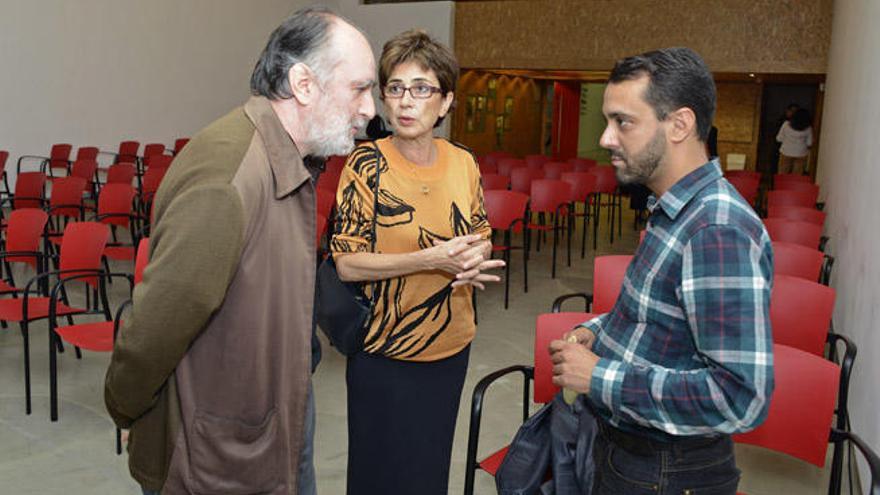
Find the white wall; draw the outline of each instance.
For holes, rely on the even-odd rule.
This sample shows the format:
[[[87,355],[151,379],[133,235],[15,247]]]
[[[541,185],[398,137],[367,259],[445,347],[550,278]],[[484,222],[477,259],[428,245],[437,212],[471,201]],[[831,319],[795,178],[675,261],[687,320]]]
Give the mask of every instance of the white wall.
[[[191,134],[249,97],[249,75],[271,31],[301,3],[288,0],[160,0],[146,1],[94,0],[4,0],[0,14],[0,148],[10,151],[10,168],[21,154],[48,154],[51,143],[67,142],[77,146],[94,145],[111,152],[125,139],[172,144],[175,138]]]
[[[876,22],[880,17],[880,3],[875,0],[847,0],[834,3],[832,37],[819,158],[818,179],[827,202],[828,219],[826,231],[830,237],[829,252],[837,257],[831,279],[837,291],[837,301],[834,319],[836,331],[854,338],[859,348],[849,401],[853,430],[865,439],[876,450],[880,451],[880,396],[877,392],[877,384],[880,379],[880,293],[880,218],[876,201],[880,187],[880,74],[880,30],[876,30]]]

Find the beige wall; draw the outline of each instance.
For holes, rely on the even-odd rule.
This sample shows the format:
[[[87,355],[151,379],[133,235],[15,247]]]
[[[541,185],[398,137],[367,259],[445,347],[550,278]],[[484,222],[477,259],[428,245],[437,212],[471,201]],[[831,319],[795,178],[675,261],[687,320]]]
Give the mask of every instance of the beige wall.
[[[877,50],[880,45],[880,32],[876,27],[876,20],[880,18],[880,3],[875,0],[836,1],[826,89],[823,129],[819,151],[818,179],[828,214],[826,233],[830,238],[828,250],[836,259],[832,276],[832,286],[838,290],[834,318],[835,330],[853,338],[859,347],[849,398],[849,405],[853,431],[863,437],[876,451],[880,451],[880,397],[877,392],[877,383],[880,378],[880,362],[877,358],[880,347],[880,257],[880,222],[878,218],[876,198],[880,187],[880,167],[876,164],[880,153],[880,141],[877,137],[880,125],[880,60]]]
[[[714,72],[751,72],[825,73],[830,32],[832,0],[615,0],[510,0],[461,2],[457,4],[455,16],[455,47],[463,66],[474,68],[514,68],[608,70],[619,57],[657,48],[679,45],[692,47],[701,53]]]
[[[242,102],[249,96],[249,79],[252,68],[271,31],[291,12],[305,2],[274,0],[244,2],[237,0],[160,0],[139,2],[110,0],[4,0],[0,15],[0,112],[0,149],[10,150],[11,167],[21,154],[47,154],[53,142],[67,142],[76,146],[92,145],[114,151],[122,139],[171,143],[176,137],[189,135]]]

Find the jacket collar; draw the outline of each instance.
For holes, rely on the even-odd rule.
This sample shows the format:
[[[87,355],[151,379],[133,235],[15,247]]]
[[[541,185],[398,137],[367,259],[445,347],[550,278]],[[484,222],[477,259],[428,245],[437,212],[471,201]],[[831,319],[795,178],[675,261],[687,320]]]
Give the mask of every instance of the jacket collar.
[[[261,96],[252,96],[244,106],[245,113],[255,126],[263,141],[274,180],[276,199],[281,199],[288,195],[312,177],[291,137],[283,127],[278,117],[266,98]]]

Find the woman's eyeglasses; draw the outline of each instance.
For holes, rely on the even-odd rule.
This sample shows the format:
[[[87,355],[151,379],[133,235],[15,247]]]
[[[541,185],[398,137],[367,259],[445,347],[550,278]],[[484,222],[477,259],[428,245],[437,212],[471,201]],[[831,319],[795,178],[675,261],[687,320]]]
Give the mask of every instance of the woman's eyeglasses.
[[[417,84],[408,87],[402,84],[393,83],[385,86],[383,90],[383,95],[387,98],[395,99],[402,98],[407,91],[409,91],[412,98],[419,99],[427,99],[436,93],[442,93],[441,88],[436,87],[426,84]]]

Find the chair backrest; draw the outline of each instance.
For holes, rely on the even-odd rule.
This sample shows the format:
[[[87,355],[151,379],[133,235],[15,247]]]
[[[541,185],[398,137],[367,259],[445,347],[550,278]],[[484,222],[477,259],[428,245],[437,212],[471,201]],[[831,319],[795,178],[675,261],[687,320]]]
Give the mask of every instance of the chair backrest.
[[[510,186],[511,190],[524,193],[529,194],[531,190],[531,186],[532,182],[543,178],[543,172],[538,169],[534,169],[526,167],[520,167],[512,169],[509,176],[510,178]]]
[[[774,269],[774,274],[792,276],[815,282],[819,280],[824,260],[824,255],[821,251],[798,244],[777,241],[772,242]]]
[[[165,152],[165,145],[161,143],[150,143],[145,145],[143,153],[143,157],[145,160],[150,157],[156,155],[163,155]]]
[[[517,158],[513,153],[505,151],[491,151],[486,156],[496,159],[496,161],[505,158]]]
[[[42,204],[41,199],[45,198],[45,186],[47,179],[46,173],[41,172],[22,172],[17,175],[13,203],[13,209],[26,208],[41,208]]]
[[[598,166],[592,169],[588,172],[597,176],[597,192],[605,194],[611,194],[617,191],[618,183],[616,176],[615,169],[609,166]]]
[[[167,171],[167,167],[153,167],[146,170],[143,177],[143,195],[145,199],[149,201],[158,189]]]
[[[57,168],[68,169],[70,156],[72,149],[72,145],[64,143],[62,144],[55,144],[51,147],[49,161],[49,168]]]
[[[341,177],[342,169],[337,170],[329,169],[325,169],[320,175],[316,184],[316,187],[330,192],[334,194],[337,192],[338,185]]]
[[[86,182],[90,183],[95,179],[95,175],[98,167],[98,162],[94,159],[77,159],[73,164],[69,175],[84,179]]]
[[[67,225],[64,231],[61,245],[60,262],[59,266],[61,271],[70,270],[99,270],[101,266],[101,260],[110,232],[108,226],[97,222],[72,222]],[[82,279],[88,285],[96,286],[97,280],[94,276]],[[79,274],[75,272],[65,273],[60,276],[62,280]]]
[[[511,176],[511,171],[516,168],[527,167],[526,163],[523,159],[509,158],[503,158],[498,160],[498,174],[507,176]]]
[[[578,157],[568,159],[568,162],[573,164],[575,172],[587,172],[598,165],[597,161],[593,159],[587,158]]]
[[[735,435],[734,440],[739,443],[754,445],[784,453],[820,467],[824,466],[840,379],[840,368],[835,364],[821,357],[785,345],[773,344],[774,391],[766,420],[757,428],[747,433]]]
[[[326,221],[335,205],[336,197],[335,193],[325,189],[318,188],[316,192],[316,209],[318,214],[324,216]]]
[[[122,141],[119,146],[115,163],[124,162],[136,162],[140,145],[139,141]]]
[[[748,178],[760,181],[761,179],[761,173],[756,171],[746,170],[728,170],[724,172],[724,177],[728,179],[735,177],[739,177]]]
[[[571,201],[578,202],[585,202],[590,194],[596,193],[596,187],[597,179],[596,175],[586,172],[569,172],[562,174],[562,180],[571,185]]]
[[[800,191],[812,193],[817,199],[820,190],[819,186],[810,182],[798,181],[784,181],[774,187],[774,190],[781,191],[785,190],[790,191]]]
[[[40,209],[32,208],[23,208],[15,210],[10,213],[6,232],[6,244],[5,248],[6,252],[23,251],[35,252],[39,250],[39,244],[48,220],[48,216],[46,212]],[[5,259],[9,262],[24,262],[37,269],[37,257],[17,256],[9,256]]]
[[[810,191],[773,190],[767,193],[767,204],[769,209],[778,206],[789,206],[810,207],[815,208],[818,192],[814,193]]]
[[[534,350],[534,384],[533,399],[535,403],[548,403],[559,391],[559,387],[552,383],[552,370],[553,366],[548,349],[551,341],[561,339],[564,334],[580,324],[592,319],[595,315],[590,313],[572,312],[562,312],[558,313],[548,313],[537,315]]]
[[[173,161],[174,157],[169,155],[159,154],[155,154],[144,158],[144,165],[146,169],[153,168],[166,168],[170,167]]]
[[[787,345],[819,356],[823,356],[827,334],[830,327],[836,294],[834,289],[816,282],[791,276],[775,274],[770,303],[770,313],[773,341],[777,343]]]
[[[175,157],[184,147],[189,141],[191,139],[187,138],[179,138],[175,140],[173,155],[174,153]]]
[[[100,222],[106,224],[116,225],[127,228],[130,226],[130,219],[129,215],[133,213],[133,201],[137,193],[135,188],[129,184],[114,183],[105,185],[99,194],[97,215],[100,217],[107,215],[119,215],[101,218]]]
[[[758,195],[758,191],[760,183],[758,179],[745,176],[735,176],[727,178],[728,182],[733,186],[746,201],[749,205],[755,205],[756,200]]]
[[[0,150],[0,176],[1,178],[4,173],[5,175],[5,168],[8,158],[9,154],[8,151],[4,150]]]
[[[775,174],[773,177],[773,188],[778,190],[782,184],[794,182],[808,183],[812,183],[812,179],[808,176],[803,175],[799,174]]]
[[[551,157],[545,155],[539,154],[530,154],[523,157],[527,167],[533,169],[542,169],[544,164],[551,161]]]
[[[347,156],[338,155],[334,155],[327,158],[324,168],[325,172],[330,171],[340,173],[344,167],[347,160]]]
[[[763,221],[770,237],[772,241],[796,243],[814,249],[819,247],[822,230],[822,226],[807,222],[803,222],[777,218],[768,218]]]
[[[139,242],[135,259],[134,276],[134,283],[137,284],[143,279],[143,273],[149,261],[149,237],[144,237]]]
[[[511,228],[511,224],[516,221],[524,218],[527,205],[529,201],[529,197],[525,194],[513,191],[501,190],[484,190],[484,206],[488,220],[492,229],[501,230],[506,230]],[[522,222],[520,222],[512,229],[517,232],[521,231],[522,227]]]
[[[86,146],[84,147],[79,147],[76,154],[75,161],[82,160],[93,160],[97,161],[97,159],[99,152],[99,148],[92,146]]]
[[[78,218],[82,216],[83,193],[86,189],[87,181],[83,177],[70,176],[58,178],[53,182],[49,205],[51,214],[54,216],[73,218]]]
[[[593,283],[593,304],[591,309],[593,313],[600,314],[610,312],[619,296],[627,268],[633,259],[633,255],[606,255],[594,257]]]
[[[498,170],[497,163],[490,163],[483,161],[478,162],[478,167],[481,175],[497,174]]]
[[[797,221],[802,221],[812,223],[823,226],[825,221],[826,213],[811,207],[787,206],[775,206],[768,209],[768,218],[779,218]]]
[[[570,163],[566,162],[548,161],[543,164],[544,177],[548,179],[561,179],[563,174],[565,173],[574,171],[574,165]]]
[[[562,180],[542,179],[532,181],[531,185],[530,200],[530,210],[533,212],[548,212],[555,213],[560,206],[569,204],[572,186],[568,183]]]
[[[136,174],[136,168],[134,164],[130,163],[118,163],[110,166],[108,170],[106,180],[107,184],[124,184],[131,185]]]
[[[509,177],[496,174],[483,174],[481,177],[481,183],[484,191],[491,190],[507,190],[510,185],[510,179]]]

